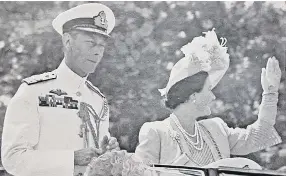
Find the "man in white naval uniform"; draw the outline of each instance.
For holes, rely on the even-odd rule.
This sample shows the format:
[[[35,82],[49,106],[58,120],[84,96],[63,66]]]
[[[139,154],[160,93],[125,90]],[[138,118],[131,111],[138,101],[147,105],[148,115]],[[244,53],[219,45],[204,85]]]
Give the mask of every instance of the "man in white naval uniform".
[[[54,19],[53,24],[54,29],[62,36],[65,57],[59,67],[54,71],[34,76],[24,79],[22,84],[8,106],[5,117],[2,141],[2,163],[7,172],[16,176],[65,176],[82,175],[86,167],[94,156],[96,157],[104,153],[108,150],[119,150],[117,139],[110,137],[109,130],[109,111],[107,102],[105,97],[91,82],[87,81],[88,74],[93,72],[100,61],[102,57],[109,34],[115,26],[115,18],[113,13],[109,8],[104,5],[95,3],[81,5],[73,8],[60,14]]]

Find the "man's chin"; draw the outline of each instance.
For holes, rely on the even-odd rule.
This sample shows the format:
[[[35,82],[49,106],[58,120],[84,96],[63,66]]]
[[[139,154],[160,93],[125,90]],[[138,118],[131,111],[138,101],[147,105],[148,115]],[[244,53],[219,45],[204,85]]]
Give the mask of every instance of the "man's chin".
[[[89,74],[94,73],[96,69],[97,65],[98,64],[94,65],[90,65],[90,67],[86,69],[86,72]]]

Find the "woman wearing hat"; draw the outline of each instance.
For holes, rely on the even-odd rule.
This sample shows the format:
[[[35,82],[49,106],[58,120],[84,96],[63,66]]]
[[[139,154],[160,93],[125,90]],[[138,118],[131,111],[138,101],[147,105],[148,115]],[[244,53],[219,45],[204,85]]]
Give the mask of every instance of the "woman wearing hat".
[[[186,56],[175,64],[173,68],[166,88],[161,90],[162,95],[166,97],[165,103],[168,108],[172,110],[172,114],[163,121],[148,122],[143,125],[139,134],[139,144],[134,154],[123,151],[110,152],[93,159],[87,168],[84,176],[103,175],[126,175],[130,176],[157,175],[154,169],[150,168],[150,164],[164,164],[194,166],[200,167],[204,166],[209,167],[226,166],[239,167],[244,168],[246,165],[254,170],[262,168],[256,163],[245,158],[241,158],[238,160],[233,160],[229,158],[231,154],[236,155],[245,155],[265,148],[280,143],[281,139],[274,128],[275,120],[277,111],[278,91],[281,75],[278,61],[274,58],[269,58],[266,69],[262,69],[261,81],[264,92],[257,121],[253,124],[249,125],[246,129],[234,128],[229,128],[225,122],[219,118],[215,118],[198,121],[198,117],[209,116],[211,112],[208,105],[215,97],[211,90],[215,87],[226,71],[229,65],[229,56],[226,51],[226,39],[222,39],[220,44],[214,31],[206,32],[206,37],[196,37],[193,41],[182,48],[182,50]]]
[[[278,88],[280,83],[281,73],[278,61],[274,58],[270,58],[267,63],[266,69],[262,68],[261,81],[263,91],[261,103],[257,121],[249,126],[245,129],[228,127],[226,123],[218,117],[199,121],[197,119],[211,114],[209,103],[215,99],[212,89],[214,88],[225,73],[229,65],[229,55],[227,54],[226,39],[222,39],[220,44],[217,38],[216,34],[213,30],[208,32],[203,36],[194,38],[193,41],[182,48],[185,57],[176,63],[172,69],[167,86],[160,91],[165,97],[165,104],[172,112],[169,117],[162,121],[148,122],[143,125],[139,134],[139,144],[135,152],[136,157],[140,158],[146,163],[169,164],[175,165],[198,166],[204,166],[222,159],[231,157],[229,155],[246,155],[280,143],[281,139],[274,127],[277,112],[278,92]]]

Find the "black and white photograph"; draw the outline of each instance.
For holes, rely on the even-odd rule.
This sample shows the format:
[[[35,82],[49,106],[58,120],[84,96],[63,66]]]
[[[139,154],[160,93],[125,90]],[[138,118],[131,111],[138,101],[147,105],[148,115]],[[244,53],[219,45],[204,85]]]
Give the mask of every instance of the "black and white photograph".
[[[0,144],[1,148],[0,165],[0,176],[240,176],[286,176],[286,1],[0,1]]]

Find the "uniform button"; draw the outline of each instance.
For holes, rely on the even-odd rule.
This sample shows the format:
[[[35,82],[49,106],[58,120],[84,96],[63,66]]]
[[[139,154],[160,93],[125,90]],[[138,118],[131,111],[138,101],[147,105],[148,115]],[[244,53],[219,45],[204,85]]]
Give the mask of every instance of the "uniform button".
[[[81,96],[81,92],[76,92],[77,97],[78,96]]]

